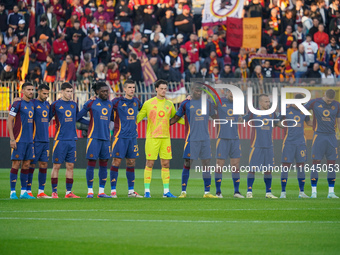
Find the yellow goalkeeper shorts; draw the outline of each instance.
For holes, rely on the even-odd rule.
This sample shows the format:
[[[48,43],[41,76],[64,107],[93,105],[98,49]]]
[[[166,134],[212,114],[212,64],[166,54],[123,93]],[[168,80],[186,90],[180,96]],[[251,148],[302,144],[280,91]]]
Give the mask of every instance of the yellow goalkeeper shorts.
[[[147,138],[146,141],[145,147],[146,159],[149,160],[157,160],[159,153],[160,158],[163,159],[172,159],[171,141],[170,138]]]

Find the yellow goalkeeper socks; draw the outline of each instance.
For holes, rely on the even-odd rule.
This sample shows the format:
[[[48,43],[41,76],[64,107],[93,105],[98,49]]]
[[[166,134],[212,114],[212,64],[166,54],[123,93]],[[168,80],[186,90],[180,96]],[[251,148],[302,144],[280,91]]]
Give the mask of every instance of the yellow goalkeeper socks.
[[[150,168],[146,166],[144,172],[144,178],[145,192],[150,192],[150,186],[152,175],[152,168]]]
[[[162,168],[161,173],[162,180],[163,182],[164,190],[164,194],[168,193],[169,191],[169,185],[170,177],[169,168]]]

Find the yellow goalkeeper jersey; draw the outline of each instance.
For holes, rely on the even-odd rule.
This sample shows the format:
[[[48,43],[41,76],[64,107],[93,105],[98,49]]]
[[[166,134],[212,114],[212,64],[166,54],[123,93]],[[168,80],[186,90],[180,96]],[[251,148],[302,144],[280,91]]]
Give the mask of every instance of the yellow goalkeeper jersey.
[[[170,138],[170,134],[169,130],[170,126],[170,118],[174,117],[176,113],[175,107],[171,101],[165,99],[161,100],[156,97],[154,97],[144,103],[142,108],[137,116],[137,123],[139,123],[143,118],[147,117],[148,121],[147,126],[147,138]],[[184,119],[180,119],[177,123],[184,124]]]

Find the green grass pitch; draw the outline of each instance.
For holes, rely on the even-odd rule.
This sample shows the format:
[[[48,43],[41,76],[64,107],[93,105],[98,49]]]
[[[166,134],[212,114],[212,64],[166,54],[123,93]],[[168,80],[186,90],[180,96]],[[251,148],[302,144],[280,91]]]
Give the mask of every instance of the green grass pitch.
[[[160,171],[155,168],[151,185],[151,199],[127,198],[127,183],[124,169],[119,172],[117,191],[118,199],[86,199],[87,188],[84,170],[75,170],[74,192],[83,198],[70,200],[61,198],[56,200],[23,200],[13,201],[9,200],[9,169],[0,169],[0,254],[64,254],[191,254],[339,254],[340,244],[340,201],[336,199],[331,200],[326,198],[328,189],[325,173],[320,175],[317,199],[298,199],[298,186],[295,173],[290,174],[287,186],[287,199],[270,200],[264,198],[265,188],[262,174],[257,174],[254,186],[254,199],[232,199],[233,187],[230,174],[224,176],[222,187],[224,199],[203,199],[203,180],[196,174],[192,174],[188,186],[188,199],[163,199]],[[179,196],[181,188],[181,170],[171,170],[170,190],[174,194]],[[143,195],[143,170],[136,170],[136,191]],[[65,171],[61,169],[58,188],[60,197],[65,196]],[[279,174],[274,174],[272,191],[274,195],[280,196],[280,183]],[[240,190],[245,196],[246,190],[246,175],[242,175]],[[46,193],[51,195],[50,172],[49,168],[46,187]],[[36,170],[33,186],[33,194],[36,195],[38,182]],[[95,196],[98,189],[98,179],[96,170],[94,186]],[[311,189],[307,174],[306,193],[310,195]],[[108,182],[106,189],[107,195],[110,191]],[[18,179],[17,190],[19,194],[20,183]],[[211,191],[215,191],[214,179]]]

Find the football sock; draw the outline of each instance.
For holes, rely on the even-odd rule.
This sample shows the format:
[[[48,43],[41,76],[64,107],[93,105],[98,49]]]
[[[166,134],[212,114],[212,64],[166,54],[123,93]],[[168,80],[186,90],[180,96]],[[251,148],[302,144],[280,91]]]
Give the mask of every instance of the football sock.
[[[58,178],[51,178],[52,192],[57,192]]]
[[[88,162],[86,172],[86,176],[88,189],[92,189],[93,188],[94,174],[94,169],[96,165],[96,161],[94,160],[88,160]],[[92,191],[91,193],[93,193]]]
[[[126,174],[128,186],[129,193],[133,193],[134,191],[135,174],[135,170],[134,167],[126,167]]]
[[[31,188],[33,179],[34,171],[36,169],[32,168],[29,168],[28,177],[27,187],[27,191],[31,191]]]
[[[188,183],[188,181],[190,174],[190,167],[188,167],[184,165],[183,167],[182,176],[182,191],[186,191]]]
[[[38,178],[39,184],[39,192],[38,192],[39,194],[44,192],[45,185],[46,183],[47,169],[45,168],[39,168]]]
[[[272,174],[271,173],[269,174],[265,174],[264,176],[264,180],[266,188],[266,193],[270,193],[271,191],[272,178]]]
[[[73,184],[73,178],[66,178],[66,190],[67,190],[66,194],[67,194],[71,193]]]
[[[221,193],[221,188],[222,176],[222,172],[215,172],[215,179],[216,193]]]
[[[17,181],[18,169],[11,168],[10,175],[10,183],[11,191],[14,191],[15,192],[16,183]]]
[[[234,188],[234,193],[238,193],[239,191],[240,177],[240,173],[239,171],[237,172],[232,172],[232,176]]]
[[[144,172],[144,180],[145,192],[150,192],[150,187],[152,175],[152,168],[150,168],[146,166]]]
[[[116,192],[116,187],[118,176],[118,170],[119,168],[115,166],[111,166],[110,176],[111,188],[111,193],[114,192]]]
[[[255,173],[253,172],[248,172],[247,179],[247,188],[248,186],[247,192],[252,192],[252,188],[255,178]]]
[[[20,177],[21,183],[21,192],[22,194],[26,192],[27,190],[28,174],[29,170],[27,169],[21,169]]]
[[[327,160],[328,168],[327,178],[329,187],[329,193],[333,193],[334,191],[334,187],[336,178],[336,174],[334,170],[335,161]],[[331,165],[333,166],[328,166]]]
[[[313,160],[313,165],[311,171],[311,176],[310,174],[311,179],[312,193],[315,192],[317,192],[318,173],[317,170],[317,164],[319,164],[322,162],[319,160]]]
[[[104,193],[104,190],[107,178],[107,161],[99,161],[99,170],[98,174],[99,178],[99,194]]]
[[[304,163],[297,163],[297,175],[299,187],[300,192],[304,192],[305,180],[305,174],[304,167]]]
[[[281,181],[281,184],[282,192],[286,192],[286,188],[288,177],[289,170],[291,165],[290,163],[282,163]]]
[[[169,185],[170,177],[169,168],[162,168],[161,172],[162,182],[163,180],[164,194],[165,194],[169,192]]]
[[[211,182],[211,176],[210,171],[206,171],[202,172],[202,174],[204,183],[204,187],[205,193],[209,193],[210,192]]]

